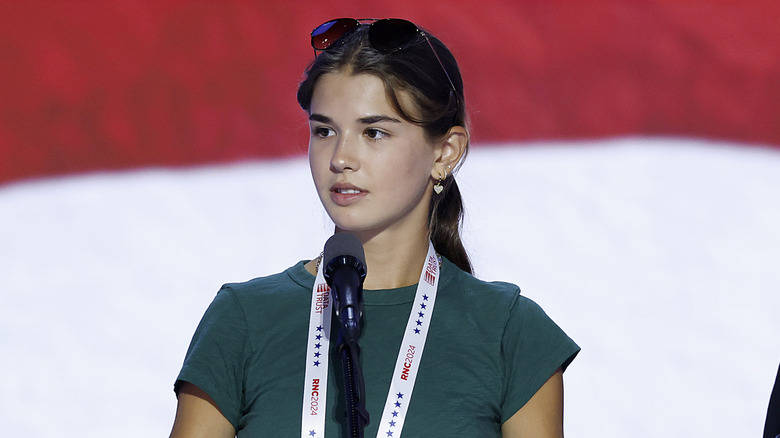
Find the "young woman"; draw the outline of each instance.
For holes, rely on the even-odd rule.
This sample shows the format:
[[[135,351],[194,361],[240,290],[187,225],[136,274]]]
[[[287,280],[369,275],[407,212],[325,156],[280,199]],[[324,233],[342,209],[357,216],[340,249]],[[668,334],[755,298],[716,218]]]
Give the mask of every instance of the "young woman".
[[[364,436],[560,437],[563,433],[563,401],[562,372],[580,349],[531,301],[520,295],[516,285],[484,282],[471,277],[471,265],[458,234],[463,208],[454,175],[469,146],[462,78],[451,52],[437,39],[408,21],[396,19],[374,20],[337,19],[319,26],[311,35],[317,55],[298,90],[298,101],[310,117],[309,161],[317,192],[338,233],[351,232],[363,243],[367,268],[364,286],[364,322],[360,344],[369,423]],[[338,323],[323,331],[312,297],[317,296],[322,268],[319,257],[272,276],[224,286],[207,311],[194,336],[175,387],[179,403],[171,437],[344,436],[345,410],[338,357],[333,352]]]

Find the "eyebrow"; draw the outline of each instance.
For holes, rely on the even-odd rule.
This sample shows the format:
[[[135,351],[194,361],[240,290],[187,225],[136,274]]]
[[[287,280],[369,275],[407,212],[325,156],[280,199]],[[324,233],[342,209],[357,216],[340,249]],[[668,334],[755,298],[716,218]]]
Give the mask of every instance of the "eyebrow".
[[[315,113],[313,113],[309,115],[309,120],[323,123],[328,124],[332,122],[332,119],[328,117],[321,114]]]
[[[373,124],[381,122],[401,123],[401,120],[399,119],[384,115],[373,115],[359,118],[358,122],[362,124]],[[332,119],[324,115],[316,113],[311,113],[308,120],[328,124],[332,123]]]
[[[401,123],[401,120],[389,116],[381,115],[372,115],[374,116],[369,116],[357,119],[359,122],[365,124],[371,124],[383,122]]]

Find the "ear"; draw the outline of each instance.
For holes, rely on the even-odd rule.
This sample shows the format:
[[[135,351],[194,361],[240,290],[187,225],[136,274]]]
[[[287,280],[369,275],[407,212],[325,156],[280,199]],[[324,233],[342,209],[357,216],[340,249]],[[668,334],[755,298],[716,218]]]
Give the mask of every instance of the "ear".
[[[451,175],[466,152],[469,142],[469,133],[463,126],[453,126],[436,146],[435,151],[436,160],[430,174],[434,180],[439,180],[446,174],[447,176]]]

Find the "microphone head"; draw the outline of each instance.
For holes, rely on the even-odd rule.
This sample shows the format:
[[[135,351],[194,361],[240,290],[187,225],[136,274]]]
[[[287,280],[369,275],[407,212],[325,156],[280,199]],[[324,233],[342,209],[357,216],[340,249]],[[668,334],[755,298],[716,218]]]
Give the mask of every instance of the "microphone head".
[[[330,237],[325,244],[323,259],[327,264],[334,258],[338,256],[351,256],[356,258],[365,266],[365,255],[362,243],[355,234],[347,233],[337,233]]]
[[[362,243],[355,234],[347,233],[337,233],[330,237],[325,244],[324,248],[323,261],[326,267],[325,272],[327,278],[329,274],[336,266],[347,265],[351,265],[356,267],[360,273],[362,278],[366,272],[365,263],[365,255]]]

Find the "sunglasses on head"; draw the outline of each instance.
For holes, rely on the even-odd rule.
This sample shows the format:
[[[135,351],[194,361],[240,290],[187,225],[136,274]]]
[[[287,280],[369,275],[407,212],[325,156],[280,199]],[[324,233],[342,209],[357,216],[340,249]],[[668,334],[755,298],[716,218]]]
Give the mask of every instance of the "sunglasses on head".
[[[407,20],[394,18],[384,19],[366,19],[341,18],[322,23],[311,32],[311,43],[315,51],[326,51],[344,36],[365,23],[369,26],[368,35],[369,44],[382,54],[389,54],[408,47],[418,33],[424,37],[448,80],[456,100],[459,104],[458,94],[453,82],[438,54],[426,33],[420,29],[413,23]]]

